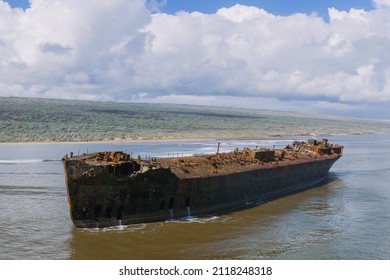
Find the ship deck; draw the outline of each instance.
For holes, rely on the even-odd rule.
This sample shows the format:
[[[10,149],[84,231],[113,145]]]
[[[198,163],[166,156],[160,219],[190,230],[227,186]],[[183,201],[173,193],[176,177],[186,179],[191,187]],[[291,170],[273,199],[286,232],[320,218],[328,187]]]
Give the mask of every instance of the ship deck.
[[[173,173],[180,178],[207,177],[248,171],[256,169],[274,168],[278,166],[283,166],[315,161],[338,157],[338,155],[301,154],[297,153],[287,153],[283,159],[279,159],[277,158],[273,161],[266,162],[232,152],[216,155],[198,156],[171,158],[158,159],[158,162],[163,166],[170,167]]]
[[[85,161],[89,165],[101,166],[108,165],[121,165],[130,162],[134,162],[142,166],[147,166],[152,169],[161,168],[170,168],[173,173],[179,178],[189,178],[217,176],[248,171],[256,169],[274,168],[278,166],[283,166],[308,162],[318,161],[326,159],[339,157],[338,154],[321,154],[306,152],[302,152],[282,150],[276,150],[284,153],[282,157],[275,156],[272,161],[267,161],[256,159],[249,155],[245,155],[233,151],[231,152],[208,155],[187,156],[183,157],[157,158],[152,158],[145,160],[127,157],[115,159],[115,153],[122,156],[123,152],[109,152],[93,154],[89,154],[68,158],[67,160]],[[108,153],[112,154],[109,161],[104,157]]]

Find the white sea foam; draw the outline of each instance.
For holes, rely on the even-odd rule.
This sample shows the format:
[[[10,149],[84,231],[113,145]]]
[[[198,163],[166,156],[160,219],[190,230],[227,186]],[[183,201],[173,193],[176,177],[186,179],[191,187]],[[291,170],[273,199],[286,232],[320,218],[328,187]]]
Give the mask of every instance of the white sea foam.
[[[4,160],[0,160],[0,164],[27,164],[36,163],[45,162],[45,160],[41,159],[2,159]]]

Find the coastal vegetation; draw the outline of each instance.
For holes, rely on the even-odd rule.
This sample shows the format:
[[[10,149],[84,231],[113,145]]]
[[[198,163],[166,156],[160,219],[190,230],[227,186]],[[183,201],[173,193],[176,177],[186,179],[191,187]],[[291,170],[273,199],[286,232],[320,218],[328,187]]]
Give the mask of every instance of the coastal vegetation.
[[[313,136],[339,134],[357,134],[390,133],[390,127],[388,122],[323,116],[271,111],[216,107],[162,104],[121,103],[29,98],[4,98],[0,99],[0,142],[51,142],[104,141],[157,140],[182,139],[261,139],[297,136]]]

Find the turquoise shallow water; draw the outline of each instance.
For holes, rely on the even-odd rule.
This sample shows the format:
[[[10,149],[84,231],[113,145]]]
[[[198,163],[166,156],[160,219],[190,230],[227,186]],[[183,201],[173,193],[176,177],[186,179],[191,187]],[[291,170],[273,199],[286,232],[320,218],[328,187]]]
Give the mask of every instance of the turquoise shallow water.
[[[68,211],[64,178],[61,161],[62,156],[72,151],[76,153],[110,150],[122,150],[143,156],[172,156],[203,153],[212,153],[216,151],[217,141],[205,141],[83,144],[0,144],[0,259],[390,259],[390,149],[390,135],[349,135],[328,137],[331,142],[346,146],[342,157],[332,168],[327,182],[322,186],[249,209],[224,215],[182,221],[153,223],[103,229],[77,229],[73,227]],[[245,146],[283,147],[295,139],[275,140],[220,141],[222,149],[227,150]]]

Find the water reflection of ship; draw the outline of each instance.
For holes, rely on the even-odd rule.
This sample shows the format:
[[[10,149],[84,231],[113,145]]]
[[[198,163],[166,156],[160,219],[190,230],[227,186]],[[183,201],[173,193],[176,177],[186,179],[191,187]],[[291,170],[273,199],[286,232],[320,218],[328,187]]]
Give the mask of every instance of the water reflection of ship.
[[[330,145],[325,138],[323,141],[310,140],[306,142],[295,142],[283,149],[250,149],[236,150],[226,153],[220,153],[218,148],[216,154],[200,156],[169,158],[151,158],[143,160],[139,157],[134,159],[128,154],[121,152],[104,152],[63,158],[70,211],[73,222],[77,227],[103,227],[165,220],[193,215],[197,216],[213,213],[221,213],[254,205],[315,186],[324,181],[331,166],[341,157],[343,146]]]

